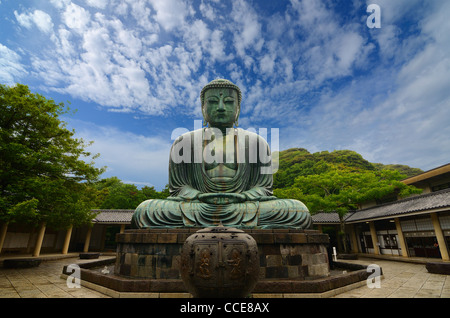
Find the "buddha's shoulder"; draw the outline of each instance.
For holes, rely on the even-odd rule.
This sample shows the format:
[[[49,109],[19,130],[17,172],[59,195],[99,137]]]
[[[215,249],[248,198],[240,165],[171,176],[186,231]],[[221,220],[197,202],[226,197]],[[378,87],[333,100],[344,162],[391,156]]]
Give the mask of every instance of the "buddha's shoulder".
[[[189,131],[182,133],[178,134],[174,139],[174,136],[172,136],[172,140],[174,140],[174,143],[180,142],[180,141],[189,139],[193,137],[195,135],[193,134],[198,134],[197,131],[201,131],[201,129],[197,130],[191,131]]]
[[[199,137],[203,138],[203,134],[207,131],[212,129],[210,128],[200,128],[202,129],[198,129],[191,131],[186,132],[181,134],[176,137],[175,142],[183,140],[190,139],[195,137]],[[265,141],[265,139],[257,133],[256,132],[256,131],[252,129],[246,130],[239,128],[233,128],[236,135],[242,137],[248,136],[252,138],[261,140]]]

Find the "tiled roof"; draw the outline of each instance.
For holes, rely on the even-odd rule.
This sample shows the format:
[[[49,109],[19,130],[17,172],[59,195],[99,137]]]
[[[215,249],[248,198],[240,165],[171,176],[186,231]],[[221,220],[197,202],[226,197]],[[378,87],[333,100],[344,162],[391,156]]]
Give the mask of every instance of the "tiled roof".
[[[345,220],[345,222],[352,223],[366,220],[379,219],[389,217],[393,217],[409,213],[419,212],[423,211],[424,212],[435,209],[450,208],[450,189],[447,189],[439,191],[411,197],[401,200],[365,209],[356,211],[350,215]]]
[[[97,212],[98,214],[93,220],[94,223],[130,223],[134,210],[118,209],[99,209],[97,210],[93,210],[91,211],[95,213]]]
[[[98,214],[93,220],[94,223],[130,223],[134,210],[114,209],[97,209],[91,211]],[[327,213],[322,212],[312,215],[313,223],[330,223],[339,224],[339,218],[338,214],[333,212]]]
[[[311,216],[314,224],[326,223],[333,224],[338,224],[340,223],[340,219],[339,218],[338,213],[334,212],[320,212]]]

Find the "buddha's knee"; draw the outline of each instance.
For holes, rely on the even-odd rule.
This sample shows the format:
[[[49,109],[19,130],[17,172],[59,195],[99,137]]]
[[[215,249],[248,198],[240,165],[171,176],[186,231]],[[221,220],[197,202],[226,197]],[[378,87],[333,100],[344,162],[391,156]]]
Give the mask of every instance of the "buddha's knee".
[[[277,200],[273,200],[260,202],[260,210],[270,210],[272,211],[283,210],[302,213],[305,212],[309,212],[308,208],[300,201],[293,199],[275,199]]]

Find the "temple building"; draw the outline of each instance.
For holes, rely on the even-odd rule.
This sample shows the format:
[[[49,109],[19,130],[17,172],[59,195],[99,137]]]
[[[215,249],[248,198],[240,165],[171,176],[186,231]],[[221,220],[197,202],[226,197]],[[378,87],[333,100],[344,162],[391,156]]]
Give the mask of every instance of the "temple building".
[[[449,261],[450,233],[450,163],[411,177],[401,181],[406,184],[415,186],[423,190],[422,194],[378,205],[373,202],[368,202],[362,209],[346,214],[344,221],[352,252],[380,255],[398,255],[404,257],[415,257],[436,258]]]

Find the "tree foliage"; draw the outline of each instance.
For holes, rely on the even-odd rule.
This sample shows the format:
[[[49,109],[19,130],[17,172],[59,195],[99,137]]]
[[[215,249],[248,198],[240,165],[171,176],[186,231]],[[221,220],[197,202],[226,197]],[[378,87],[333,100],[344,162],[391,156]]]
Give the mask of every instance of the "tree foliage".
[[[387,169],[382,169],[382,165],[373,165],[356,152],[348,150],[344,150],[329,152],[310,153],[306,150],[301,148],[295,148],[280,152],[280,169],[274,176],[274,194],[281,198],[293,198],[304,202],[313,214],[320,211],[330,212],[337,211],[341,217],[349,211],[358,209],[359,205],[364,202],[380,200],[389,196],[404,197],[422,191],[414,187],[408,186],[401,182],[406,176],[392,166]],[[404,169],[408,166],[400,166]]]
[[[168,186],[161,191],[156,191],[154,187],[145,186],[138,190],[137,185],[124,183],[116,177],[109,178],[103,179],[94,184],[94,187],[98,193],[97,208],[102,209],[134,209],[142,202],[149,199],[165,199],[169,194]]]
[[[336,150],[332,152],[325,151],[312,153],[303,148],[292,148],[279,153],[279,169],[274,176],[274,188],[284,188],[292,186],[296,177],[300,176],[315,175],[320,174],[328,170],[328,165],[331,164],[338,166],[344,166],[349,168],[373,171],[377,169],[367,160],[366,160],[359,154],[350,150]]]
[[[410,177],[417,175],[423,172],[423,170],[417,168],[413,168],[406,165],[396,164],[390,164],[372,163],[374,167],[378,170],[388,170],[397,171],[399,172],[407,178]]]
[[[104,169],[95,168],[93,160],[97,156],[92,156],[90,152],[86,151],[86,147],[90,144],[81,139],[74,138],[75,131],[66,129],[66,123],[61,120],[60,116],[71,111],[62,103],[57,103],[38,94],[31,93],[28,87],[24,85],[18,84],[12,87],[0,85],[0,220],[4,222],[12,222],[17,221],[35,224],[44,221],[50,226],[57,228],[80,224],[89,221],[92,216],[90,211],[94,196],[89,184],[97,179]],[[91,162],[85,162],[87,158],[91,158]]]

